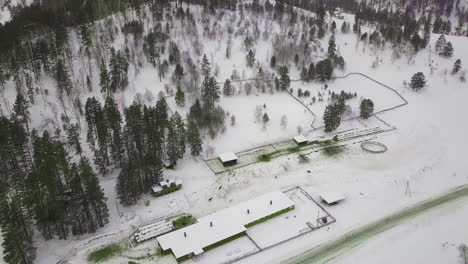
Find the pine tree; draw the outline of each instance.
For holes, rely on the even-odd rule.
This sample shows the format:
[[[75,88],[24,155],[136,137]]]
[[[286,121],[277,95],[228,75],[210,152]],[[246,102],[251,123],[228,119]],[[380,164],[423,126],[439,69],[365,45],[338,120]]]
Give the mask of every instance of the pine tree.
[[[306,67],[303,67],[301,71],[301,75],[300,75],[302,80],[306,82],[309,82],[310,81],[309,74],[309,73]]]
[[[321,39],[325,36],[325,31],[323,27],[324,26],[319,26],[319,28],[317,36],[320,40]]]
[[[108,208],[106,203],[107,199],[104,195],[104,189],[100,186],[98,177],[94,172],[89,161],[85,158],[81,158],[79,165],[79,171],[83,186],[86,199],[89,204],[92,217],[98,227],[102,227],[109,222],[109,217]],[[89,230],[88,228],[88,232],[93,232],[96,230]]]
[[[452,45],[451,42],[447,42],[447,43],[444,47],[440,54],[440,55],[445,57],[447,58],[451,58],[453,55],[454,50]]]
[[[247,65],[247,66],[251,68],[252,67],[254,66],[255,62],[255,53],[251,50],[250,49],[246,57]]]
[[[276,66],[276,57],[274,56],[272,56],[270,62],[270,66],[273,70]]]
[[[185,75],[185,73],[183,67],[179,64],[177,64],[174,71],[174,77],[177,82],[180,82],[183,78]]]
[[[368,119],[373,113],[374,109],[374,104],[371,99],[365,99],[361,102],[360,107],[360,117],[364,119]]]
[[[61,100],[63,100],[62,96],[63,96],[64,91],[69,98],[70,98],[70,96],[72,88],[72,83],[67,69],[62,59],[58,59],[56,66],[56,71],[55,76],[59,93]]]
[[[219,101],[220,97],[220,92],[219,90],[220,88],[214,77],[210,77],[206,76],[203,82],[203,91],[202,89],[203,99],[204,105],[209,109],[213,109],[215,104],[215,102]]]
[[[316,76],[315,67],[315,65],[311,62],[309,66],[308,72],[308,76],[310,80],[314,80]]]
[[[185,105],[185,94],[180,85],[178,85],[175,97],[176,104],[180,107],[186,106]]]
[[[418,72],[414,74],[411,79],[410,86],[413,90],[417,91],[424,87],[426,84],[426,82],[424,74],[422,72]]]
[[[270,120],[270,119],[267,113],[264,113],[262,117],[262,122],[265,124],[269,122]]]
[[[202,151],[202,141],[200,135],[199,130],[195,122],[191,121],[189,123],[187,134],[187,140],[190,146],[192,156],[199,156]]]
[[[123,152],[124,146],[123,147],[122,130],[122,116],[113,97],[112,96],[108,96],[105,101],[103,111],[106,123],[101,126],[106,126],[102,129],[107,129],[107,141],[110,148],[111,156],[115,164],[122,165],[124,156]]]
[[[108,71],[105,63],[103,59],[101,60],[100,73],[100,81],[101,93],[104,94],[110,93],[110,79]]]
[[[233,95],[233,90],[230,79],[226,79],[226,80],[223,87],[223,93],[225,96],[229,96]]]
[[[179,138],[178,138],[176,125],[174,121],[175,120],[171,120],[168,127],[168,131],[166,143],[166,150],[169,163],[170,162],[171,166],[176,166],[180,151],[178,143]]]
[[[3,246],[3,260],[9,264],[33,264],[36,254],[35,255],[36,250],[33,245],[33,232],[31,227],[31,223],[26,214],[21,206],[20,197],[9,197],[6,183],[0,181],[0,226],[3,239],[2,248]]]
[[[333,20],[331,26],[331,30],[334,34],[337,27],[336,22]]]
[[[204,54],[201,65],[202,74],[205,76],[209,76],[210,74],[211,69],[210,64],[206,56],[206,54]]]
[[[462,66],[461,66],[462,64],[460,59],[457,59],[454,64],[453,66],[452,73],[453,74],[457,74],[460,70]]]
[[[141,195],[140,187],[138,182],[139,180],[138,171],[135,167],[133,159],[129,159],[125,164],[122,169],[117,178],[116,189],[117,197],[122,205],[126,206],[130,206],[136,204]]]
[[[330,80],[332,76],[333,70],[332,64],[330,59],[326,59],[317,63],[315,70],[316,74],[316,76],[320,81],[325,82],[326,80]]]
[[[338,103],[334,103],[336,104],[330,104],[326,106],[323,118],[324,120],[325,128],[325,132],[331,132],[337,129],[339,126],[341,122],[342,106]]]
[[[444,47],[445,47],[447,42],[444,35],[440,35],[440,36],[437,40],[435,44],[435,50],[438,54],[443,51]]]
[[[281,90],[286,90],[289,88],[290,84],[289,69],[285,66],[283,66],[279,68],[280,79],[279,80],[279,86]]]
[[[27,133],[29,133],[29,122],[30,120],[29,103],[24,97],[21,93],[18,93],[13,108],[14,114],[14,118],[18,120],[25,128]]]
[[[330,59],[334,59],[336,56],[336,48],[335,37],[333,33],[330,37],[328,44],[329,44],[328,49],[328,56]]]
[[[80,140],[80,137],[78,124],[72,124],[67,128],[66,133],[67,131],[67,143],[75,150],[76,154],[81,155],[82,151]]]

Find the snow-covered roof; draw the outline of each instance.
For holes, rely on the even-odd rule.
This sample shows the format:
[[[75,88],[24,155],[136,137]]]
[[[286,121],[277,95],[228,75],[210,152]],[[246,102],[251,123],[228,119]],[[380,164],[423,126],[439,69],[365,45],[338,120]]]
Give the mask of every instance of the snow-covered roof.
[[[156,193],[157,193],[163,190],[164,189],[160,186],[153,186],[152,189],[153,192]]]
[[[171,249],[176,259],[192,253],[196,255],[202,253],[204,248],[225,239],[246,231],[246,225],[267,216],[290,207],[294,206],[294,202],[288,198],[285,194],[277,190],[260,196],[255,198],[206,216],[199,218],[197,223],[161,236],[157,238],[160,245],[163,250]]]
[[[236,155],[232,152],[227,152],[225,153],[219,154],[219,158],[224,164],[224,162],[228,162],[231,161],[236,160],[238,159]]]
[[[307,138],[303,137],[305,136],[299,135],[297,137],[296,135],[293,139],[294,141],[300,144],[300,143],[304,143],[307,142]]]
[[[328,204],[338,202],[344,200],[345,198],[344,194],[343,194],[339,192],[322,192],[318,195]]]
[[[135,234],[135,238],[137,242],[142,242],[168,232],[174,229],[173,223],[169,221],[165,220],[162,220],[139,228],[137,233]]]

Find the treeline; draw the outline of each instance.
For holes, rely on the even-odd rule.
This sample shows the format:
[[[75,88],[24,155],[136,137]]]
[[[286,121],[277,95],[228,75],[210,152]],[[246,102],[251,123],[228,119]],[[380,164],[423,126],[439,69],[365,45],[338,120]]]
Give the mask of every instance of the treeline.
[[[63,139],[62,131],[58,130],[51,134],[45,130],[41,135],[35,130],[29,131],[29,103],[22,95],[18,94],[11,117],[0,116],[0,224],[3,238],[4,260],[12,264],[33,263],[35,257],[34,238],[34,230],[38,230],[46,240],[54,238],[65,239],[72,235],[80,235],[88,233],[93,233],[108,222],[109,215],[103,191],[99,184],[99,180],[90,163],[85,157],[81,157],[76,161],[72,161],[68,154],[69,145]],[[66,123],[63,130],[67,129]]]
[[[91,0],[43,0],[39,3],[35,3],[22,9],[8,22],[3,25],[0,24],[0,57],[8,55],[12,48],[23,40],[35,36],[39,36],[53,32],[58,32],[67,27],[75,27],[82,24],[91,23],[99,19],[105,18],[111,14],[131,8],[136,10],[144,4],[148,4],[155,13],[161,8],[168,4],[171,0]]]

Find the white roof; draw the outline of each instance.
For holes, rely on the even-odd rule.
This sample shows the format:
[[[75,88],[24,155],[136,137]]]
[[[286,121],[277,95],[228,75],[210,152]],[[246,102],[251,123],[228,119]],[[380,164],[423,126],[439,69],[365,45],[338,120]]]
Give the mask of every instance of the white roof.
[[[267,216],[287,208],[294,206],[294,202],[289,199],[285,194],[279,191],[274,191],[241,203],[206,216],[199,218],[197,223],[164,235],[157,238],[160,245],[163,250],[171,249],[175,257],[179,258],[192,253],[197,255],[203,252],[203,248],[245,231],[246,231],[246,225]],[[210,221],[213,225],[211,228]]]
[[[305,136],[299,135],[297,137],[296,135],[293,139],[294,141],[298,143],[302,143],[307,142],[307,138],[303,137]]]
[[[232,152],[229,152],[225,153],[219,154],[219,157],[222,162],[226,162],[236,160],[238,159],[236,155]]]
[[[160,186],[153,186],[152,189],[153,192],[156,193],[163,190],[164,189]]]
[[[345,199],[345,195],[339,192],[322,192],[321,194],[320,192],[320,196],[325,202],[329,203],[333,203],[341,201]]]

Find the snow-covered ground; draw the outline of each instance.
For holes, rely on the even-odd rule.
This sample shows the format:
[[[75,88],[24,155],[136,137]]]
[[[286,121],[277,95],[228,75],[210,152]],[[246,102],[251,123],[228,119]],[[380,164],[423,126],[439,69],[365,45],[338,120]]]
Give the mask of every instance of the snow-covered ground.
[[[321,229],[246,259],[241,263],[277,263],[404,207],[435,195],[456,186],[468,183],[467,144],[464,140],[468,132],[467,104],[468,86],[450,73],[454,60],[459,58],[468,66],[468,37],[445,36],[454,46],[455,54],[452,59],[441,58],[433,52],[433,47],[438,35],[432,35],[430,48],[419,52],[416,56],[401,55],[400,59],[394,59],[391,49],[375,49],[357,40],[356,35],[337,32],[336,39],[339,52],[346,61],[345,70],[334,72],[339,77],[351,72],[360,72],[396,89],[408,100],[409,105],[377,116],[394,126],[397,130],[377,136],[376,141],[386,144],[389,151],[379,155],[363,152],[358,144],[348,146],[339,156],[330,158],[321,153],[311,153],[309,163],[300,163],[296,155],[281,157],[267,163],[260,163],[215,176],[200,157],[196,158],[186,155],[178,164],[177,170],[165,171],[165,177],[184,180],[184,185],[180,191],[158,198],[147,195],[135,206],[124,208],[117,204],[114,186],[118,170],[100,180],[107,196],[111,222],[95,234],[78,237],[66,241],[56,240],[44,241],[37,235],[37,264],[55,263],[67,255],[71,263],[83,263],[91,250],[106,244],[127,239],[134,228],[169,214],[187,212],[199,217],[276,189],[285,189],[299,185],[315,198],[320,191],[341,191],[347,196],[345,203],[326,209],[338,220],[328,229]],[[226,132],[205,143],[204,147],[212,146],[215,152],[244,150],[259,145],[292,137],[296,134],[298,124],[309,129],[313,118],[298,102],[285,93],[266,94],[254,92],[250,97],[244,94],[221,99],[220,105],[236,117],[236,124],[232,128],[227,118]],[[455,233],[455,226],[461,226],[467,219],[467,205],[459,212],[436,211],[426,218],[422,217],[375,240],[358,251],[336,260],[340,263],[375,263],[383,260],[372,257],[373,251],[384,256],[412,245],[425,243],[432,248],[431,258],[419,258],[424,249],[415,247],[415,252],[401,255],[425,263],[448,263],[456,258],[456,252],[451,245],[441,248],[441,240],[456,244],[466,237],[466,233]],[[218,82],[230,77],[232,69],[237,69],[241,77],[250,78],[255,73],[245,67],[245,51],[240,38],[233,39],[232,58],[228,60],[224,58],[226,41],[220,36],[223,41],[206,40],[204,50],[208,57],[219,64]],[[147,65],[138,74],[131,69],[129,90],[117,95],[120,106],[132,104],[136,93],[144,94],[148,89],[154,97],[146,103],[153,103],[169,78],[160,83],[155,69]],[[353,77],[329,83],[330,89],[356,91],[359,95],[375,101],[377,111],[399,103],[398,98],[358,77]],[[50,95],[41,95],[31,110],[34,127],[43,127],[55,120],[59,123],[58,106],[52,79],[44,79],[41,87],[49,87]],[[418,70],[425,73],[429,85],[418,93],[403,85],[404,80],[408,81]],[[257,57],[265,66],[273,51],[267,41],[259,41],[256,46]],[[254,122],[255,106],[265,104],[270,120],[266,127]],[[7,113],[16,95],[11,82],[2,95],[3,110]],[[323,104],[313,104],[312,109],[317,115],[317,122],[322,122]],[[94,93],[84,93],[83,100],[92,95],[99,96],[98,77],[94,74]],[[190,104],[183,108],[176,107],[171,96],[167,100],[172,110],[186,113]],[[318,90],[323,84],[304,84],[296,82],[291,87],[311,87]],[[283,113],[288,119],[287,129],[283,131],[278,123]],[[443,231],[443,222],[454,221],[446,235]],[[190,44],[178,32],[182,50]],[[154,250],[157,242],[151,241],[141,245]],[[291,79],[299,79],[299,71],[291,69]],[[126,258],[116,258],[108,263],[123,263]],[[166,257],[158,263],[172,263],[173,259]],[[346,22],[354,21],[353,15],[345,15]],[[326,48],[329,34],[320,42]],[[377,56],[380,62],[376,67],[371,67]],[[105,234],[114,234],[106,238],[92,239]],[[266,21],[260,21],[260,28],[266,27]],[[420,228],[416,228],[418,221],[424,221]],[[357,100],[353,105],[353,111],[357,111]],[[138,263],[154,263],[154,260],[143,261]],[[370,125],[374,120],[361,122]],[[427,233],[432,227],[436,232]],[[274,31],[279,32],[280,28],[275,26]],[[402,245],[393,242],[402,240]],[[149,207],[143,204],[149,200]],[[451,208],[462,206],[458,203]],[[320,130],[314,134],[323,134]],[[413,232],[406,238],[407,232]],[[406,262],[403,256],[400,262]]]
[[[380,263],[384,264],[397,263],[464,263],[459,257],[459,252],[458,247],[462,244],[468,244],[468,229],[465,227],[468,220],[468,204],[465,200],[445,206],[430,213],[418,217],[403,225],[399,226],[384,233],[364,244],[355,248],[350,252],[334,259],[329,263],[347,263],[351,264],[358,263]]]

